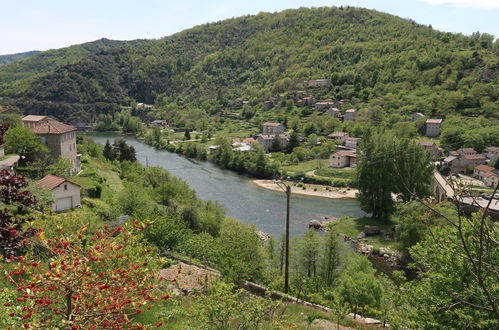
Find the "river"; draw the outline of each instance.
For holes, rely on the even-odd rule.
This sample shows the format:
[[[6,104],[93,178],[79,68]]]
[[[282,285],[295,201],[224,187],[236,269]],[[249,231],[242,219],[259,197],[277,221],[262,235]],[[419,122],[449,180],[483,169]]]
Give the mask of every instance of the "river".
[[[275,192],[260,188],[253,184],[250,178],[231,171],[221,169],[210,162],[189,159],[164,150],[158,150],[132,137],[122,136],[115,133],[101,133],[94,132],[85,134],[97,142],[103,144],[109,139],[111,143],[117,138],[122,138],[135,148],[137,160],[143,165],[158,166],[165,168],[173,175],[187,182],[191,188],[195,190],[199,198],[218,202],[226,211],[226,215],[243,222],[256,225],[258,229],[278,238],[284,230],[286,206],[286,198],[284,193]],[[308,222],[313,219],[321,220],[325,216],[341,217],[347,215],[354,217],[359,217],[365,214],[360,208],[359,204],[356,200],[340,199],[331,199],[296,195],[292,195],[291,200],[290,223],[290,232],[291,236],[303,234],[308,228]]]

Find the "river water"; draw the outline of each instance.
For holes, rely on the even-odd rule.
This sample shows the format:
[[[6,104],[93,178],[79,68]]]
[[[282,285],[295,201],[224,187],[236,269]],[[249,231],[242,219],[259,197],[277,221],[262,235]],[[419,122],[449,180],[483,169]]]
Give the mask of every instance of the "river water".
[[[137,160],[143,165],[158,166],[165,168],[173,175],[187,182],[191,188],[195,190],[199,198],[218,202],[226,211],[227,216],[234,218],[240,221],[256,225],[258,229],[270,234],[275,238],[279,238],[284,229],[286,209],[286,198],[284,193],[275,192],[260,188],[253,184],[250,178],[230,171],[221,169],[209,162],[189,159],[167,151],[156,149],[132,137],[123,136],[113,133],[101,133],[93,132],[86,134],[96,142],[103,144],[109,139],[111,143],[118,138],[122,138],[135,148]],[[365,214],[360,208],[359,204],[356,200],[342,199],[332,199],[295,195],[291,195],[290,232],[291,236],[303,234],[308,228],[308,222],[313,219],[321,220],[325,216],[341,217],[347,215],[354,217],[359,217]]]

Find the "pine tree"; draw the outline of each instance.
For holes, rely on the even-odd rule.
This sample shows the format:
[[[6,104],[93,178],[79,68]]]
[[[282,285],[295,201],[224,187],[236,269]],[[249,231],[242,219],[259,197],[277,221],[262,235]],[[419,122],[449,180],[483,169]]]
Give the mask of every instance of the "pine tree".
[[[115,154],[113,149],[109,141],[110,140],[107,140],[105,146],[104,145],[103,155],[105,158],[111,161],[115,159]]]
[[[324,239],[324,251],[322,259],[321,270],[321,276],[323,279],[326,286],[331,287],[338,274],[337,269],[340,265],[339,254],[340,254],[337,235],[332,231],[330,231],[325,234]]]

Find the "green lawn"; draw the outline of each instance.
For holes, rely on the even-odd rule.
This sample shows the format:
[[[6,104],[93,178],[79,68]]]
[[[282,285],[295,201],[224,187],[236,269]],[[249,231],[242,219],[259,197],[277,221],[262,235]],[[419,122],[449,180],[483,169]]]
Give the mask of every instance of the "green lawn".
[[[303,162],[293,165],[282,166],[283,171],[284,170],[291,175],[294,175],[309,172],[318,169],[323,168],[327,168],[329,164],[329,160],[327,159],[313,159],[315,160],[311,160]]]
[[[322,168],[315,171],[315,175],[318,176],[333,178],[347,179],[351,180],[355,180],[356,178],[356,169],[352,168],[336,169],[338,168]]]

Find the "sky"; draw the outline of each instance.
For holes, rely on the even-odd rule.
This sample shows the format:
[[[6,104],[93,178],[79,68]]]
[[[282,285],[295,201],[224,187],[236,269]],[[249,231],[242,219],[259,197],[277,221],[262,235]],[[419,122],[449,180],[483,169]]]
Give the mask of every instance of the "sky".
[[[122,40],[161,38],[200,24],[261,12],[274,12],[292,8],[328,6],[352,6],[373,9],[405,18],[410,18],[421,24],[431,24],[434,29],[451,32],[459,32],[468,35],[477,31],[490,33],[499,38],[499,0],[317,0],[130,0],[0,0],[0,54],[9,54],[33,50],[43,50],[66,47],[72,45],[104,38]]]

